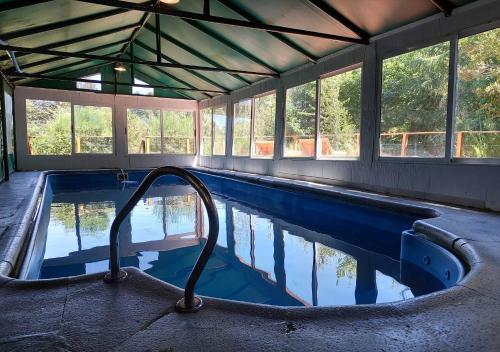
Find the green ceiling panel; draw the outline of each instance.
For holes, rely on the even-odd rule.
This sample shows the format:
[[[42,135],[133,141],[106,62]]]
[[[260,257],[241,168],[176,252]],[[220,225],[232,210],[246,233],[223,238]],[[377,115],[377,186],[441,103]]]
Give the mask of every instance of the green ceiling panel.
[[[226,67],[236,69],[264,72],[270,72],[270,71],[249,59],[237,51],[216,40],[203,32],[195,28],[181,19],[172,17],[162,16],[162,28],[168,29],[169,34],[178,40],[187,44],[197,49],[214,61]],[[254,77],[254,81],[259,78]],[[244,43],[241,44],[244,48]]]
[[[214,67],[213,65],[197,57],[176,45],[166,40],[161,40],[162,54],[175,60],[176,62],[189,65],[193,65],[210,67]],[[237,89],[245,84],[229,74],[226,74],[218,72],[212,72],[204,71],[206,72],[197,71],[207,78],[231,90]],[[144,29],[137,39],[137,41],[153,49],[156,49],[156,42],[154,33],[146,29]],[[135,46],[139,48],[139,44]]]
[[[10,45],[14,45],[28,47],[36,47],[83,36],[90,34],[95,33],[97,28],[102,31],[118,27],[129,24],[137,23],[140,19],[141,15],[137,12],[132,12],[124,14],[112,16],[108,18],[70,26],[45,32],[43,32],[28,36],[9,40]]]
[[[191,73],[183,69],[173,68],[166,68],[162,67],[161,70],[167,73],[179,78],[196,87],[196,88],[213,90],[217,90],[219,89],[197,77]],[[136,45],[134,48],[134,53],[136,58],[145,60],[154,61],[156,60],[156,55],[145,50],[141,48]]]
[[[111,43],[117,42],[129,38],[131,34],[131,31],[127,31],[122,33],[111,35],[82,42],[73,44],[65,47],[61,47],[53,50],[68,52],[78,52],[87,50],[101,46],[106,44]],[[52,57],[47,55],[31,54],[31,55],[19,57],[18,62],[22,65],[28,63],[36,62]],[[93,51],[89,54],[99,55],[103,52],[101,51]],[[115,50],[118,48],[114,47],[112,48]],[[123,47],[122,43],[119,47]],[[110,52],[108,49],[106,52]],[[10,61],[8,64],[11,65]]]

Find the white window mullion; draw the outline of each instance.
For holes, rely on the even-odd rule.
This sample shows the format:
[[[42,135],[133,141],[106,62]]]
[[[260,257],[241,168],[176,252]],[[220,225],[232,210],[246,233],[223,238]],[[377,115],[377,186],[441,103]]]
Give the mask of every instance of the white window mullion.
[[[163,110],[160,109],[160,138],[161,154],[163,154],[165,153],[164,148],[164,140],[163,135],[164,131],[163,124],[164,123],[163,118]]]
[[[314,158],[317,159],[321,155],[320,150],[321,146],[320,139],[320,102],[321,84],[321,80],[317,78],[316,83],[316,103],[315,124],[315,153]]]
[[[71,104],[71,137],[72,149],[72,153],[70,154],[74,155],[76,154],[75,141],[76,141],[75,134],[75,121],[74,116],[75,116],[74,112],[75,106],[72,102]]]
[[[457,95],[457,79],[458,57],[458,36],[454,36],[450,42],[449,70],[447,111],[446,130],[445,153],[445,159],[450,162],[453,157],[454,131]]]

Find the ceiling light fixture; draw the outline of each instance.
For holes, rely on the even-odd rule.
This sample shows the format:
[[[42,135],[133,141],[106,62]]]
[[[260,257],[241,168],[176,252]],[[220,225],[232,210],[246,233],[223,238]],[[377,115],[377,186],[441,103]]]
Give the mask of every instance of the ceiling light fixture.
[[[125,72],[126,71],[126,67],[121,63],[116,63],[114,67],[114,70],[121,72]]]
[[[180,0],[160,0],[161,3],[167,4],[171,5],[176,4],[180,2]]]

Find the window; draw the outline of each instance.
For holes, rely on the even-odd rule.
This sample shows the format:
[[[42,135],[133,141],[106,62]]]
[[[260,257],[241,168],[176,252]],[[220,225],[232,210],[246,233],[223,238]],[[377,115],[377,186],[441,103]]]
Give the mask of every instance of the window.
[[[213,130],[212,121],[212,111],[209,107],[208,109],[204,109],[200,110],[200,114],[201,136],[201,145],[200,147],[201,155],[208,156],[212,155],[212,134]]]
[[[325,78],[320,80],[320,108],[319,141],[319,156],[334,158],[351,157],[359,157],[360,149],[360,126],[361,104],[360,100],[361,94],[361,67],[350,71]]]
[[[195,154],[195,138],[194,115],[192,111],[185,112],[177,111],[163,111],[163,135],[164,153],[171,154]]]
[[[383,65],[381,111],[380,156],[401,157],[444,157],[445,151],[447,103],[449,48],[449,43],[445,42],[384,60]]]
[[[295,87],[286,90],[285,131],[285,138],[284,157],[312,157],[315,155],[316,115],[316,80],[308,83]]]
[[[460,158],[500,158],[500,115],[499,92],[500,64],[500,28],[460,39],[458,45],[458,85],[457,108],[455,122],[454,145],[453,156]]]
[[[132,89],[132,94],[142,95],[146,95],[153,96],[154,94],[154,88],[141,87],[133,86]],[[149,84],[145,82],[136,78],[134,78],[134,84],[143,85],[147,85]]]
[[[26,112],[28,139],[28,155],[70,155],[72,152],[71,112],[71,103],[66,102],[26,99]]]
[[[276,101],[276,94],[272,93],[254,98],[254,112],[253,135],[253,149],[252,156],[262,158],[272,158],[274,154],[275,123]]]
[[[225,155],[226,151],[226,126],[227,122],[226,113],[226,108],[227,107],[223,106],[218,108],[213,109],[213,155]]]
[[[128,149],[128,154],[156,154],[161,153],[161,128],[160,111],[156,110],[138,109],[127,109],[127,127]]]
[[[74,107],[75,153],[80,153],[109,154],[113,152],[113,136],[112,107],[107,107],[85,106],[75,105]]]
[[[96,91],[100,91],[102,90],[101,83],[81,82],[77,82],[76,84],[76,88],[79,89],[91,90]],[[81,79],[99,81],[101,81],[101,75],[102,74],[98,73],[97,74],[89,75],[90,76],[81,77]]]
[[[233,135],[233,147],[232,154],[236,156],[250,156],[250,139],[251,127],[252,105],[252,100],[248,99],[240,102],[234,105]]]

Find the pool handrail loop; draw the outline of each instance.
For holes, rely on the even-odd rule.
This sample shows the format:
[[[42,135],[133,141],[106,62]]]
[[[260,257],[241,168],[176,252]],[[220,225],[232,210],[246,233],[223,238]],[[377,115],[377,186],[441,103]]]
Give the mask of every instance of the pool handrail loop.
[[[170,166],[165,166],[154,169],[146,176],[120,211],[115,218],[110,229],[110,272],[107,273],[104,279],[107,282],[117,282],[127,278],[127,273],[120,268],[119,243],[119,237],[118,239],[120,225],[147,191],[157,178],[167,175],[173,175],[178,177],[190,184],[197,192],[200,196],[206,208],[209,222],[209,231],[207,240],[190,274],[186,284],[183,298],[177,302],[176,307],[177,311],[182,312],[193,312],[199,310],[203,305],[201,298],[194,296],[194,288],[202,272],[212,253],[218,238],[219,224],[217,210],[210,193],[202,181],[190,172],[182,168]]]

